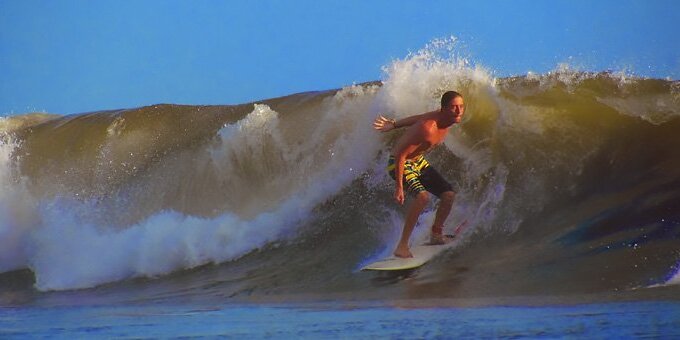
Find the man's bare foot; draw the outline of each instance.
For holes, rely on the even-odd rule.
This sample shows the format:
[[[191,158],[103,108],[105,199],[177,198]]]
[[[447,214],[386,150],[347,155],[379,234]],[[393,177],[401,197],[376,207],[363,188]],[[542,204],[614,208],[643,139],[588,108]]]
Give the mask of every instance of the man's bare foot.
[[[429,245],[443,245],[451,242],[454,240],[454,236],[452,235],[433,234],[431,236]]]
[[[447,243],[451,241],[451,239],[444,235],[443,234],[443,226],[437,226],[433,225],[431,229],[431,234],[430,241],[429,245],[442,245]]]
[[[394,256],[401,258],[412,258],[413,256],[409,249],[408,250],[408,246],[404,246],[398,245],[394,252]]]

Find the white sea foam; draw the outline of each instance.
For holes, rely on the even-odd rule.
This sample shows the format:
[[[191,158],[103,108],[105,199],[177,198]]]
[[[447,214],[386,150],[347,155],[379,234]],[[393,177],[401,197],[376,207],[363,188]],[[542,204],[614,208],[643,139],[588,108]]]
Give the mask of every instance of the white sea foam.
[[[609,97],[597,98],[598,101],[617,110],[617,112],[630,116],[639,118],[649,123],[656,125],[660,125],[669,121],[680,115],[680,100],[665,93],[654,95],[648,95],[644,97],[636,96],[632,96],[628,98],[619,98]]]
[[[27,192],[24,178],[20,177],[13,161],[13,154],[18,146],[9,135],[0,135],[0,273],[25,267],[28,259],[28,239],[30,232],[38,223],[38,216],[35,209],[34,201]]]
[[[479,65],[473,64],[466,58],[459,54],[456,48],[456,38],[435,40],[417,52],[404,59],[394,61],[383,69],[386,75],[386,79],[379,95],[385,110],[393,113],[398,117],[404,117],[414,114],[438,109],[440,96],[448,90],[457,90],[466,89],[464,95],[472,98],[476,95],[492,91],[495,83],[490,71]],[[469,109],[471,103],[467,103]]]
[[[662,285],[680,285],[680,262],[678,262],[672,272],[675,273],[670,276],[670,278]]]
[[[52,205],[43,206],[43,215],[49,222],[42,228],[32,234],[31,245],[34,249],[30,263],[37,277],[36,287],[42,290],[55,290],[91,287],[100,284],[140,276],[151,277],[166,274],[179,269],[193,267],[209,263],[218,263],[234,259],[268,242],[276,239],[302,219],[306,212],[304,198],[293,197],[275,211],[261,214],[252,220],[243,220],[229,213],[210,219],[188,216],[172,211],[160,212],[137,224],[121,230],[106,229],[101,226],[83,224],[69,211],[73,206],[56,207]]]

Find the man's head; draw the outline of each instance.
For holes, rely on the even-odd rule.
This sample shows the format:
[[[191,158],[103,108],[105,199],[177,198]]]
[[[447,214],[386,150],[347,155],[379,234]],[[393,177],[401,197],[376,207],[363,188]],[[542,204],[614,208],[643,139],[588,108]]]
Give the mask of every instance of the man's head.
[[[455,124],[460,122],[465,110],[463,98],[461,94],[455,91],[447,91],[442,95],[441,102],[441,108],[442,112],[451,113],[455,118]]]

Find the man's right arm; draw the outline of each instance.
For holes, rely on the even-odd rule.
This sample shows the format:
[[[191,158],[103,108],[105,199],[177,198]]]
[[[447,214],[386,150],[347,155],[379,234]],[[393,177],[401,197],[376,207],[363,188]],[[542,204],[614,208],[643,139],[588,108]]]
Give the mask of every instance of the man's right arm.
[[[394,128],[400,128],[413,125],[421,119],[423,118],[423,116],[427,113],[422,113],[424,114],[415,115],[398,120],[395,120],[394,124]]]
[[[396,188],[394,198],[400,204],[404,204],[404,190],[403,186],[404,172],[404,167],[407,156],[416,151],[418,147],[424,140],[424,126],[414,126],[406,131],[401,137],[395,146],[393,154],[395,158],[395,174]]]
[[[374,128],[379,131],[386,132],[395,129],[410,126],[414,124],[420,120],[426,115],[431,112],[410,116],[399,120],[391,119],[382,116],[382,115],[377,118],[374,122]]]

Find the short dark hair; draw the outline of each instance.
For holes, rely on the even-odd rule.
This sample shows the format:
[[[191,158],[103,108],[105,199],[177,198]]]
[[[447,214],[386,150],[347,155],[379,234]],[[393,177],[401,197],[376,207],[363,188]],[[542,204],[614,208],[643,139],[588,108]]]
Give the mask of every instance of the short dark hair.
[[[457,97],[461,97],[462,99],[462,95],[459,93],[455,91],[448,91],[444,93],[441,98],[441,107],[443,107]]]

